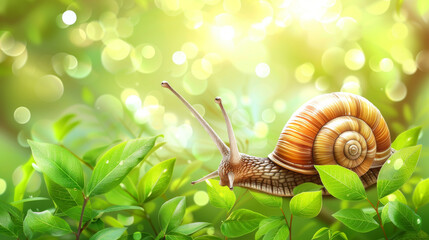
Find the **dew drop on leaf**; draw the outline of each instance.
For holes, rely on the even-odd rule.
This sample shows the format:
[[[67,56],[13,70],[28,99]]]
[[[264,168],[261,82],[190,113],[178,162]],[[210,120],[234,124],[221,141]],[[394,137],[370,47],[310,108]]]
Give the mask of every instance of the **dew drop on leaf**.
[[[106,164],[109,164],[109,160],[106,160]]]
[[[421,219],[419,217],[417,220],[417,224],[421,224]]]
[[[123,160],[121,160],[119,164],[121,167],[123,164]]]

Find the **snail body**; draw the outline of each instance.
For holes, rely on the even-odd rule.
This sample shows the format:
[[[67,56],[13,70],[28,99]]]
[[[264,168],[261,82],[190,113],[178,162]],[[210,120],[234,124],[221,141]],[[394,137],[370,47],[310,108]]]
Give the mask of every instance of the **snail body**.
[[[214,100],[219,104],[226,122],[230,144],[228,148],[208,124],[189,103],[166,82],[162,82],[162,86],[169,89],[183,102],[199,121],[215,142],[223,157],[218,169],[204,177],[191,183],[198,183],[219,176],[221,185],[226,185],[232,190],[234,186],[239,186],[278,196],[293,196],[293,187],[306,182],[311,182],[323,185],[313,165],[330,165],[337,164],[347,168],[357,173],[366,188],[376,182],[381,167],[392,154],[390,135],[388,127],[379,110],[371,103],[363,97],[349,93],[331,93],[317,96],[300,107],[287,122],[280,135],[278,142],[273,151],[268,157],[263,158],[250,156],[239,152],[230,120],[219,97]]]

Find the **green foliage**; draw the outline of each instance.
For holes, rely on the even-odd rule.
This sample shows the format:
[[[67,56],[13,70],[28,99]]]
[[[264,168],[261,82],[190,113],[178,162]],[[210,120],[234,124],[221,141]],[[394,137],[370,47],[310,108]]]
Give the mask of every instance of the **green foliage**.
[[[156,165],[149,170],[144,176],[141,180],[138,185],[138,193],[140,201],[145,202],[149,201],[156,198],[164,193],[167,189],[172,177],[175,162],[176,158],[174,158],[162,162]]]
[[[429,179],[425,179],[425,180],[420,181],[415,188],[415,189],[412,196],[412,200],[415,207],[415,209],[417,209],[429,203]]]
[[[399,134],[395,140],[392,144],[391,147],[396,150],[400,150],[403,148],[404,148],[417,145],[417,142],[421,131],[421,127],[420,126],[408,130]]]
[[[77,189],[64,188],[50,179],[50,178],[46,176],[44,177],[46,186],[49,194],[53,202],[55,203],[56,207],[62,211],[65,211],[72,207],[77,206],[82,204],[83,200],[83,196],[81,191],[77,191]]]
[[[223,222],[221,226],[221,230],[222,234],[228,237],[239,237],[254,231],[259,226],[260,221],[267,217],[259,213],[246,209],[240,209],[231,213],[231,215]]]
[[[143,158],[152,148],[155,144],[157,137],[150,138],[130,140],[117,145],[104,154],[100,159],[94,169],[86,191],[86,196],[92,196],[105,193],[116,187],[125,177]]]
[[[282,197],[280,197],[263,193],[252,191],[250,191],[250,192],[255,199],[257,201],[261,204],[266,206],[271,207],[281,208],[282,206],[283,201]]]
[[[31,210],[29,210],[25,218],[24,223],[24,231],[26,236],[30,239],[32,239],[36,233],[47,234],[54,236],[62,236],[71,233],[72,231],[67,222],[59,217],[52,215],[52,213],[48,211],[38,212],[34,212]]]
[[[322,208],[322,191],[318,190],[320,191],[314,192],[303,192],[296,195],[291,199],[290,204],[290,209],[291,213],[295,216],[299,216],[307,218],[312,218],[317,216],[321,210]]]
[[[421,149],[421,145],[415,146],[404,148],[394,153],[387,161],[382,167],[379,174],[377,182],[377,188],[378,198],[380,199],[394,192],[402,186],[410,177],[414,171],[418,161],[420,154]]]
[[[300,193],[305,192],[318,191],[324,187],[322,186],[311,182],[308,182],[301,184],[297,186],[293,189],[293,195],[296,195]]]
[[[321,228],[313,235],[312,240],[346,240],[348,239],[345,233],[339,231],[335,231],[333,232],[328,228],[324,227],[322,228]]]
[[[25,237],[23,231],[23,217],[21,211],[13,206],[7,203],[0,201],[0,235],[12,236],[13,237],[24,239]]]
[[[225,209],[228,211],[230,211],[234,205],[236,198],[234,192],[230,190],[227,186],[223,186],[223,187],[219,185],[219,181],[210,179],[211,180],[206,181],[207,185],[207,191],[209,196],[210,202],[210,204],[216,207]]]
[[[381,214],[381,219],[383,224],[385,224],[391,222],[391,220],[390,220],[388,212],[389,204],[386,204],[383,208]]]
[[[204,222],[196,222],[188,224],[180,226],[179,226],[173,230],[173,232],[185,235],[189,235],[194,233],[210,225],[210,223]]]
[[[32,165],[34,163],[34,158],[31,156],[29,160],[24,164],[21,166],[22,176],[21,180],[15,188],[14,193],[14,201],[18,201],[22,199],[24,197],[26,189],[31,177],[34,173],[34,169]],[[22,204],[21,204],[16,207],[20,210],[22,210],[23,206]]]
[[[114,240],[118,239],[122,236],[126,229],[127,228],[107,228],[98,232],[91,237],[90,240],[101,240],[105,239]]]
[[[271,236],[276,233],[279,232],[279,229],[285,226],[286,226],[287,231],[288,232],[283,234],[283,239],[286,239],[289,234],[289,230],[285,224],[285,220],[283,217],[275,216],[274,217],[270,217],[262,220],[259,224],[259,227],[255,234],[255,240],[258,240],[263,239],[261,240],[269,239],[273,239]]]
[[[397,201],[401,202],[405,204],[407,204],[407,201],[405,197],[401,191],[400,190],[396,190],[396,191],[378,200],[383,204],[385,205],[390,201]]]
[[[398,201],[393,201],[388,204],[388,214],[389,218],[395,226],[406,231],[412,230],[413,231],[419,231],[421,228],[421,218],[410,208],[406,205]]]
[[[323,184],[330,194],[339,199],[344,200],[362,200],[367,198],[367,196],[363,185],[357,174],[352,171],[338,165],[318,165],[314,167],[319,173]]]
[[[36,142],[29,140],[29,144],[31,148],[35,161],[38,167],[43,173],[55,182],[61,186],[67,188],[74,188],[82,190],[84,186],[84,179],[83,170],[78,158],[66,149],[61,147],[57,145],[46,143]]]
[[[182,221],[185,213],[186,205],[185,197],[178,197],[171,199],[163,204],[160,209],[159,214],[159,220],[161,227],[163,231],[168,232],[178,227]]]
[[[342,209],[332,215],[335,218],[351,229],[355,231],[364,233],[367,232],[371,231],[377,228],[378,228],[379,224],[370,216],[366,214],[360,209]]]
[[[65,136],[69,133],[76,127],[80,124],[80,121],[78,120],[75,121],[74,118],[76,118],[76,114],[69,114],[65,115],[54,123],[53,125],[53,129],[55,137],[59,142],[62,142]]]

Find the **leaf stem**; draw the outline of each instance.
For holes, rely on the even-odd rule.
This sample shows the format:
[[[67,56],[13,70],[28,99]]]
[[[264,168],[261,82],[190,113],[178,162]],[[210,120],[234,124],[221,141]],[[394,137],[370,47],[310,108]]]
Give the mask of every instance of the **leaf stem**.
[[[81,162],[92,170],[94,169],[93,166],[92,166],[88,163],[78,156],[68,148],[65,146],[61,144],[58,146],[60,146],[68,151],[77,158],[78,158],[80,162]]]
[[[384,235],[385,239],[388,240],[386,233],[383,226],[381,217],[378,210],[379,205],[380,201],[378,199],[377,204],[377,206],[373,206],[375,205],[373,204],[372,203],[368,198],[366,199],[374,209],[375,210],[379,220],[380,226]]]
[[[85,208],[89,199],[89,197],[84,196],[84,202],[83,202],[81,214],[80,219],[78,226],[78,228],[76,236],[76,240],[79,240],[82,230],[82,224],[84,213]]]
[[[241,195],[234,204],[232,208],[227,212],[227,219],[228,217],[232,211],[238,204],[242,198],[248,191],[248,189],[246,189],[246,191],[241,194]]]
[[[284,217],[286,223],[288,227],[289,228],[290,228],[289,224],[287,220],[287,218],[282,207],[280,207],[280,209]]]
[[[289,232],[290,240],[292,240],[292,226],[293,214],[291,214],[290,221]]]
[[[144,204],[140,204],[141,208],[142,207],[144,211],[143,216],[149,223],[152,229],[155,234],[155,236],[158,236],[158,233],[151,219],[149,214],[147,214],[147,212],[143,205]]]

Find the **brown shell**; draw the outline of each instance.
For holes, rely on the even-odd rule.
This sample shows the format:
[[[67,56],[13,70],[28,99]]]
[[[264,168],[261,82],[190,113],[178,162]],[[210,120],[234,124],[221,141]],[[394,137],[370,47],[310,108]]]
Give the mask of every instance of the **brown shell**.
[[[305,174],[318,174],[313,165],[339,164],[354,171],[361,177],[369,168],[381,166],[389,157],[391,153],[391,146],[390,133],[386,123],[379,110],[371,103],[363,97],[349,93],[331,93],[315,97],[297,110],[284,127],[274,150],[268,157],[273,161],[286,169]]]

